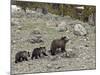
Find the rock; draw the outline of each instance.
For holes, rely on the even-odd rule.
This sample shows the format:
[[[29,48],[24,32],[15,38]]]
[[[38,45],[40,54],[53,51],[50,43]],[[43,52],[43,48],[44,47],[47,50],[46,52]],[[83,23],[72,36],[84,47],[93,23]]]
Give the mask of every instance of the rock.
[[[57,26],[61,27],[66,26],[66,23],[67,22],[63,21]]]
[[[47,64],[47,68],[52,68],[52,64]]]
[[[17,42],[14,40],[12,40],[11,43],[14,44]]]
[[[60,57],[72,58],[76,56],[76,55],[73,49],[67,49],[65,53],[64,52],[63,56]]]
[[[90,46],[86,44],[85,47],[89,47]]]
[[[67,31],[67,27],[59,27],[56,29],[60,32],[62,32]]]
[[[36,11],[38,13],[42,13],[42,9],[41,8],[37,8]]]
[[[41,34],[41,30],[39,28],[35,28],[32,32],[32,36],[34,34]]]
[[[20,23],[19,19],[15,18],[12,18],[11,20],[11,24],[12,26],[17,25],[21,24]]]
[[[34,31],[30,33],[28,40],[30,43],[34,44],[35,43],[39,43],[43,42],[43,40],[40,30],[36,29]]]
[[[57,69],[63,68],[60,66],[56,66],[56,70]]]
[[[85,28],[80,24],[76,24],[74,27],[74,34],[77,35],[83,36],[87,34],[87,32]]]
[[[27,40],[31,43],[34,44],[35,43],[39,43],[43,42],[43,39],[35,37],[34,38]]]
[[[55,56],[51,58],[51,61],[54,61],[58,59],[58,58],[59,57]]]
[[[16,30],[16,33],[20,33],[22,31],[20,30]]]
[[[66,24],[66,22],[64,21],[59,24],[58,25],[57,29],[59,32],[63,32],[68,30]]]
[[[22,26],[18,26],[18,29],[21,30],[22,30]]]
[[[57,26],[57,22],[55,21],[50,20],[50,21],[47,22],[46,25],[52,27],[56,27]]]
[[[34,35],[36,38],[41,39],[42,37],[42,35]]]

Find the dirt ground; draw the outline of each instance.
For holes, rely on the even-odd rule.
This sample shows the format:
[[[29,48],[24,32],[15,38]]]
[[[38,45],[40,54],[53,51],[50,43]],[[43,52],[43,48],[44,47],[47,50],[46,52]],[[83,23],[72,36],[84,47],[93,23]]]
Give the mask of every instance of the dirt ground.
[[[95,56],[96,51],[96,47],[95,45],[96,41],[96,36],[95,27],[97,26],[92,26],[87,23],[84,23],[81,21],[73,19],[68,16],[65,16],[63,17],[51,14],[43,15],[36,13],[34,15],[30,15],[33,17],[27,16],[17,16],[19,17],[14,16],[14,18],[12,15],[11,32],[11,72],[12,74],[27,73],[50,72],[61,71],[78,70],[82,70],[95,69],[96,67],[96,54]],[[75,53],[77,57],[67,58],[59,56],[62,54],[58,54],[55,56],[51,56],[48,52],[49,56],[38,59],[33,59],[32,61],[29,57],[29,61],[24,61],[20,63],[16,64],[15,63],[15,54],[20,51],[24,51],[22,50],[28,51],[32,53],[33,49],[37,47],[44,46],[45,46],[47,51],[50,50],[50,45],[52,40],[62,37],[62,36],[66,36],[69,37],[70,41],[66,43],[66,50],[72,49]],[[41,33],[42,37],[44,41],[45,42],[39,43],[37,43],[33,44],[27,41],[30,38],[31,34],[34,30],[35,29],[39,29]],[[78,36],[73,33],[74,28],[72,27],[76,24],[77,24],[79,23],[84,26],[87,31],[87,35],[85,36]],[[62,32],[57,31],[57,29],[56,25],[57,25],[64,20],[66,22],[67,30]]]

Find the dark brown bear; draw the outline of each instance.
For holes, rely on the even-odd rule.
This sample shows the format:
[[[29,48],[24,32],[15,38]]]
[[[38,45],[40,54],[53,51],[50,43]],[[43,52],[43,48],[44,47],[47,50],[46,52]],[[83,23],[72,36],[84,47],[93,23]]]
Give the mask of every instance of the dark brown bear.
[[[44,47],[39,47],[41,48],[36,48],[33,50],[31,59],[33,60],[34,56],[35,58],[36,59],[37,59],[41,57],[41,55],[47,56],[46,52],[46,48]]]
[[[65,46],[68,41],[69,41],[68,37],[67,39],[65,35],[64,37],[61,37],[61,39],[56,39],[52,41],[50,51],[51,51],[51,55],[55,55],[57,51],[57,50],[61,49],[61,52],[64,52],[65,50]]]
[[[28,61],[28,57],[30,57],[30,53],[26,51],[21,51],[17,53],[16,54],[15,59],[15,63],[21,62],[24,61]]]

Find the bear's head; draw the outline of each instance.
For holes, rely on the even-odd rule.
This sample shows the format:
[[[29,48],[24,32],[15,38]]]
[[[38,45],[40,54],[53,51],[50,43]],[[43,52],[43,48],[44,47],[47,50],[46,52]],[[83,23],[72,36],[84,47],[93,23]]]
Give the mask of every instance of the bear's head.
[[[63,42],[66,43],[69,41],[69,38],[65,36],[61,37],[61,40],[65,41]]]
[[[46,48],[44,47],[40,47],[41,52],[46,52]]]

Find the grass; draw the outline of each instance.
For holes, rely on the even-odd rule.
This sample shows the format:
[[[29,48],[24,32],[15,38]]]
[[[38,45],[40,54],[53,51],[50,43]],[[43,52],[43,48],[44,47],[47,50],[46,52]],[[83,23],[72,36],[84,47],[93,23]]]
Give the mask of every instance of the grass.
[[[22,26],[22,28],[18,34],[17,32],[15,31],[19,29],[18,28],[17,25],[13,26],[12,27],[12,39],[18,42],[15,42],[17,43],[11,45],[12,47],[11,46],[12,53],[11,57],[12,61],[11,59],[12,67],[12,73],[27,73],[44,72],[59,71],[72,70],[89,69],[94,69],[95,67],[95,33],[93,32],[95,29],[95,27],[88,26],[88,25],[86,26],[89,32],[88,36],[86,36],[90,39],[88,41],[84,41],[85,37],[83,36],[78,36],[74,35],[72,31],[73,31],[73,28],[70,28],[70,25],[68,25],[68,28],[72,29],[64,32],[58,32],[56,29],[56,27],[52,27],[52,25],[48,26],[47,27],[46,22],[49,22],[42,19],[43,18],[39,18],[35,20],[34,21],[34,17],[32,18],[18,18],[23,21],[22,22],[20,26]],[[14,63],[15,58],[14,58],[16,53],[19,51],[24,50],[32,52],[34,48],[41,46],[46,46],[46,49],[49,50],[50,50],[50,45],[52,41],[53,40],[57,38],[61,38],[63,36],[67,36],[71,39],[70,40],[66,45],[66,50],[69,49],[76,48],[77,53],[78,57],[76,58],[58,58],[54,61],[51,61],[52,57],[51,59],[52,55],[51,57],[46,57],[48,58],[45,57],[41,59],[35,60],[36,59],[32,60],[27,61],[29,62],[24,62],[17,64]],[[39,29],[41,32],[42,36],[44,40],[44,43],[40,43],[32,44],[28,42],[27,41],[28,38],[30,38],[30,35],[34,29],[37,29],[35,28],[39,28]],[[84,47],[85,44],[88,44],[89,46],[88,48]],[[48,64],[52,65],[48,68]],[[69,22],[69,19],[68,20]]]

